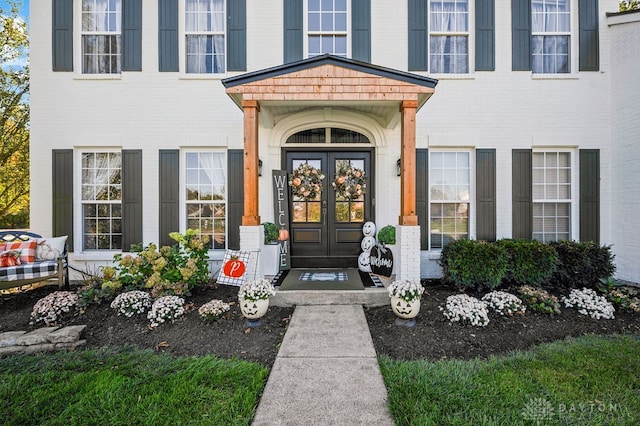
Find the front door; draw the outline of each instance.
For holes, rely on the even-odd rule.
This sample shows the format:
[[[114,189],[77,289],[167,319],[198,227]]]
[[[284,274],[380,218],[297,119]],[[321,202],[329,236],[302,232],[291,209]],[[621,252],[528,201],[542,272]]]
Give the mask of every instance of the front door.
[[[298,268],[307,267],[357,267],[357,260],[361,250],[362,228],[365,221],[374,220],[372,202],[374,193],[372,175],[371,150],[355,151],[287,151],[285,156],[286,160],[286,168],[289,175],[303,163],[325,175],[319,186],[319,191],[313,191],[305,196],[299,191],[295,194],[290,185],[291,255],[291,265]],[[365,175],[355,180],[356,184],[364,190],[362,194],[336,191],[333,184],[341,176],[351,177],[363,170]]]

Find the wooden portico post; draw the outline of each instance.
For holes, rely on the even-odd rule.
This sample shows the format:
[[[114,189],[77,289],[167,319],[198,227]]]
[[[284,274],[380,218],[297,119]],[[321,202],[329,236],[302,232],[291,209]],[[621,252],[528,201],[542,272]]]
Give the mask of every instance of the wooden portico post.
[[[258,226],[260,223],[258,196],[258,120],[259,106],[257,101],[253,100],[243,100],[241,104],[243,109],[244,118],[244,213],[242,219],[242,226]]]
[[[418,100],[403,100],[400,107],[401,119],[401,191],[400,198],[401,204],[400,208],[399,225],[406,226],[414,226],[418,225],[418,220],[416,208],[416,115],[418,104]]]

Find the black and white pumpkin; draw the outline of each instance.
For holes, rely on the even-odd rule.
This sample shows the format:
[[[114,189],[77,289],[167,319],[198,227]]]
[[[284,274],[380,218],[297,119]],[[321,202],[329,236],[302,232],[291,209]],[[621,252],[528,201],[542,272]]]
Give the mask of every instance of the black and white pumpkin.
[[[410,302],[408,302],[400,297],[392,296],[391,299],[391,305],[392,309],[396,316],[403,319],[410,319],[415,317],[418,315],[420,308],[420,299],[416,299]]]
[[[244,299],[240,299],[240,305],[241,311],[244,317],[251,320],[255,320],[260,318],[265,315],[268,309],[269,303],[269,299],[261,299],[254,301]]]
[[[358,269],[364,272],[371,272],[370,262],[369,264],[370,253],[368,252],[363,252],[359,255],[358,260]]]

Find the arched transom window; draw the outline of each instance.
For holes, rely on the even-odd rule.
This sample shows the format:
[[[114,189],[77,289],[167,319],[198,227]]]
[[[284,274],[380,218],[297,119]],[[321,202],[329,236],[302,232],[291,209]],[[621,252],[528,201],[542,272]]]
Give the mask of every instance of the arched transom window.
[[[287,143],[294,144],[325,143],[369,144],[370,140],[363,134],[350,130],[338,128],[316,128],[312,129],[304,130],[291,135],[287,140]]]

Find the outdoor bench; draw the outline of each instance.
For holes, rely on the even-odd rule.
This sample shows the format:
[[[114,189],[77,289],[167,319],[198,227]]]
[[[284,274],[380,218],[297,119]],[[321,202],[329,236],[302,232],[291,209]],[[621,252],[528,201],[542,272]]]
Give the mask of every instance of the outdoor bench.
[[[46,280],[56,280],[59,287],[69,288],[68,261],[67,237],[48,238],[31,232],[13,230],[0,231],[0,253],[6,253],[10,251],[19,253],[20,264],[9,266],[0,266],[0,290],[8,289]]]

